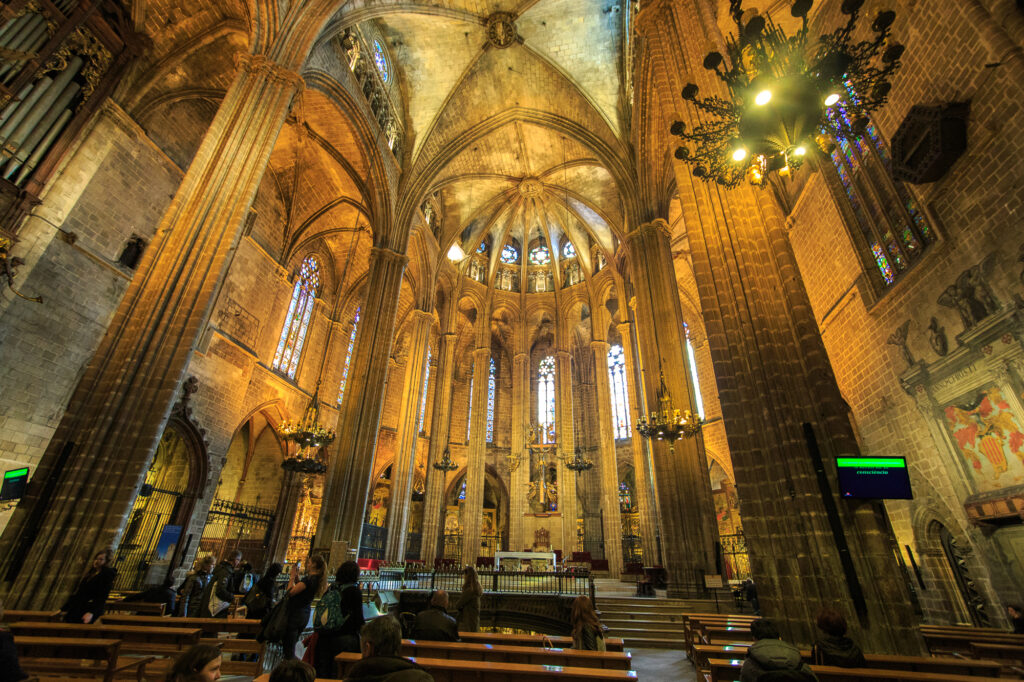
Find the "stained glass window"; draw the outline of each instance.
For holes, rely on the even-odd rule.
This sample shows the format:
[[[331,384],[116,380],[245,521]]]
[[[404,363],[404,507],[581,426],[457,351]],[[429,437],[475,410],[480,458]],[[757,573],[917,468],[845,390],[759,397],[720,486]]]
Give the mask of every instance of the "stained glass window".
[[[619,487],[619,492],[620,512],[624,513],[628,513],[632,512],[633,506],[632,493],[628,485],[624,482],[620,482]]]
[[[352,358],[357,329],[360,317],[360,313],[361,307],[357,307],[354,315],[350,337],[343,367],[342,376],[340,382],[337,401],[338,405],[341,405],[343,399]]]
[[[487,252],[487,245],[486,241],[481,241],[477,249],[477,253],[478,253],[482,254]]]
[[[309,324],[314,302],[319,290],[320,282],[320,267],[316,257],[310,256],[303,261],[294,286],[290,304],[273,362],[272,367],[290,378],[294,378]]]
[[[466,482],[465,477],[461,484],[457,500],[458,499],[460,502],[465,500],[466,494]]]
[[[542,443],[554,443],[555,407],[555,386],[554,382],[555,370],[555,362],[553,356],[547,356],[539,363],[538,380],[538,424],[542,426]]]
[[[687,329],[686,340],[687,352],[691,373],[691,377],[694,389],[694,401],[697,407],[698,414],[702,420],[704,417],[704,410],[695,359],[694,351]]]
[[[607,359],[610,384],[613,425],[613,429],[616,439],[626,439],[631,437],[631,425],[630,420],[623,348],[619,345],[613,345],[609,350]]]
[[[493,358],[490,358],[488,382],[487,418],[486,435],[486,441],[489,443],[493,442],[494,424],[495,395],[496,391],[496,365]]]
[[[564,258],[573,258],[577,256],[575,248],[571,242],[567,240],[563,245],[562,250],[562,254]]]
[[[430,374],[431,351],[429,347],[428,348],[426,363],[423,382],[422,386],[421,405],[419,417],[419,425],[418,430],[423,433],[424,427],[425,410],[427,402],[427,397]]]
[[[519,259],[519,253],[517,249],[509,243],[503,246],[500,259],[503,263],[512,264],[518,263]]]
[[[890,154],[875,125],[869,122],[865,132],[850,139],[840,136],[830,156],[837,175],[841,193],[836,191],[836,198],[844,200],[855,228],[855,242],[867,252],[863,256],[877,268],[879,281],[885,286],[891,285],[921,254],[927,245],[935,241],[935,235],[922,211],[905,184],[892,178]],[[836,104],[828,110],[828,117],[838,125],[850,126],[851,122],[846,108]],[[851,90],[850,97],[857,97]]]
[[[374,61],[383,82],[388,83],[390,75],[388,63],[384,48],[379,40],[373,40],[373,53]]]
[[[538,246],[530,251],[530,262],[535,265],[545,265],[549,263],[551,259],[549,249],[545,246]]]

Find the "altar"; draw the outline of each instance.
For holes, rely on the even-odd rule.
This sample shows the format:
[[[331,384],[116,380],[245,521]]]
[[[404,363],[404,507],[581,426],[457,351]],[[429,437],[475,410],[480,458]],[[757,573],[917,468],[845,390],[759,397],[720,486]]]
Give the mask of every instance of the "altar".
[[[501,571],[504,564],[505,570],[512,571],[552,572],[558,570],[556,553],[552,552],[542,552],[526,551],[522,552],[506,551],[497,551],[495,555],[495,571]]]

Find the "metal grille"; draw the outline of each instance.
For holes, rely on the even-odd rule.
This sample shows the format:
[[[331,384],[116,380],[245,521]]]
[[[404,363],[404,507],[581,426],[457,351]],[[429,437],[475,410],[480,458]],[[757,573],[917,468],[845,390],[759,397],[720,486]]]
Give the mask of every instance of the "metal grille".
[[[446,533],[444,536],[444,550],[443,557],[447,560],[452,560],[461,561],[462,549],[462,533]]]
[[[228,553],[238,550],[242,552],[244,560],[256,566],[263,565],[266,561],[270,535],[274,519],[274,510],[220,499],[215,499],[211,506],[199,547],[200,554],[211,554],[223,559]]]
[[[178,491],[158,489],[145,484],[140,490],[116,555],[117,576],[114,583],[114,589],[121,591],[138,591],[145,585],[149,568],[156,559],[156,548],[162,529],[176,517],[183,495]],[[155,577],[151,576],[148,582],[152,583],[159,582]]]
[[[407,559],[421,559],[422,533],[408,533],[407,535],[405,555]]]
[[[724,577],[728,580],[743,580],[751,577],[746,541],[742,531],[735,534],[721,535],[720,540],[724,562]]]
[[[501,551],[501,543],[502,539],[500,534],[495,534],[491,535],[481,535],[481,545],[478,556],[485,557],[493,557],[496,551]]]
[[[367,559],[384,559],[385,547],[387,535],[387,528],[364,523],[359,550],[359,557]]]

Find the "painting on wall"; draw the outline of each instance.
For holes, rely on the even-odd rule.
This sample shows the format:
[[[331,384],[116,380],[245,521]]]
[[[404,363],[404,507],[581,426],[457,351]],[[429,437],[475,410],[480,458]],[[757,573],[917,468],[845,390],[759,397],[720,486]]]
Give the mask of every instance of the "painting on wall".
[[[951,435],[959,454],[967,465],[980,492],[995,490],[1024,483],[1024,433],[1020,427],[1024,422],[996,386],[989,386],[980,390],[964,401],[959,401],[946,405],[943,410],[945,424]]]
[[[741,526],[738,511],[738,500],[734,485],[726,485],[712,491],[715,510],[720,535],[730,535],[741,531]]]
[[[390,493],[391,480],[381,479],[377,481],[372,494],[371,503],[367,513],[367,523],[374,526],[383,527],[385,524]]]

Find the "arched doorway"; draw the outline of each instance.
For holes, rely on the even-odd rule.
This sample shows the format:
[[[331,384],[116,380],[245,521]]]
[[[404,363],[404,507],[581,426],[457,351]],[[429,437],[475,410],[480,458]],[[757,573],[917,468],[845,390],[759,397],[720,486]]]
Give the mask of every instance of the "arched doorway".
[[[928,548],[925,554],[926,564],[934,573],[948,604],[948,613],[954,614],[954,622],[967,623],[982,627],[989,626],[989,617],[985,609],[985,600],[977,589],[970,570],[968,555],[970,550],[959,540],[939,520],[935,520],[928,526]]]
[[[481,526],[480,535],[481,545],[478,556],[493,557],[495,552],[508,549],[508,531],[509,501],[506,488],[491,467],[486,467],[484,481],[483,510],[480,522]],[[462,540],[465,521],[463,511],[466,492],[466,473],[464,469],[455,479],[447,491],[445,497],[444,542],[444,559],[467,561],[477,558],[462,559]]]
[[[366,559],[383,559],[387,537],[386,523],[391,491],[391,478],[392,468],[389,463],[380,473],[375,482],[370,494],[370,502],[365,511],[362,536],[360,542],[359,557]]]
[[[195,501],[206,478],[206,450],[201,436],[191,424],[174,416],[166,427],[132,508],[115,557],[118,574],[113,587],[121,591],[136,591],[147,585],[160,584],[178,561],[183,550],[180,540],[193,512]]]
[[[269,561],[270,543],[278,502],[282,491],[283,473],[281,466],[285,451],[269,415],[261,411],[254,414],[237,430],[229,446],[225,464],[222,470],[199,545],[200,555],[212,554],[220,560],[237,549],[243,553],[243,560],[257,567],[264,566]]]

